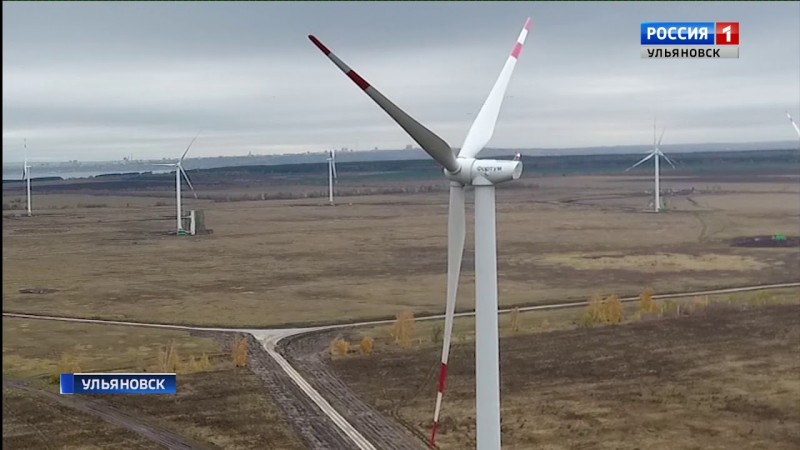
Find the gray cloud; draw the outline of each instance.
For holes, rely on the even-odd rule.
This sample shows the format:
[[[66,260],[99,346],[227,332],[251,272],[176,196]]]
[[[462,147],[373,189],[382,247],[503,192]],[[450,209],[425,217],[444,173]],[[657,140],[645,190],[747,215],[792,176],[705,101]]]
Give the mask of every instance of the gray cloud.
[[[20,159],[22,138],[27,137],[33,160],[118,159],[131,153],[142,158],[171,156],[199,131],[194,156],[319,151],[330,147],[399,148],[413,141],[310,44],[305,35],[313,33],[380,90],[455,146],[459,145],[493,83],[527,15],[535,22],[512,80],[491,147],[561,147],[649,143],[654,114],[669,128],[665,143],[792,140],[792,131],[782,114],[786,109],[800,116],[800,3],[527,3],[523,2],[437,3],[406,2],[322,3],[213,3],[143,2],[139,3],[3,3],[3,143],[6,159]],[[741,23],[741,57],[737,60],[643,60],[639,58],[638,26],[640,21],[737,20]]]

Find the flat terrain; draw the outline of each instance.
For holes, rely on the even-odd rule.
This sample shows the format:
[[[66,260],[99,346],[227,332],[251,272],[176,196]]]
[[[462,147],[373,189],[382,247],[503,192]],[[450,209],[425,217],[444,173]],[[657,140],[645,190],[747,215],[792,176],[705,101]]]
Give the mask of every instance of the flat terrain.
[[[343,197],[339,206],[331,207],[316,199],[222,202],[187,200],[187,208],[203,208],[211,235],[181,238],[165,234],[174,229],[174,200],[169,197],[84,195],[78,193],[35,196],[41,216],[16,218],[11,210],[3,218],[3,310],[144,321],[240,326],[317,323],[390,316],[402,310],[442,312],[445,287],[446,192]],[[524,178],[512,189],[498,189],[498,250],[500,301],[503,305],[544,303],[568,298],[583,299],[595,293],[636,294],[648,285],[661,292],[797,280],[800,269],[796,248],[751,248],[731,246],[732,239],[743,236],[797,235],[799,179],[787,176],[690,176],[664,177],[662,187],[690,193],[665,197],[669,210],[659,215],[646,212],[652,180],[644,176],[584,176]],[[470,218],[459,306],[471,309],[473,269],[471,222]],[[49,293],[20,293],[20,289],[52,289]]]
[[[661,448],[753,448],[788,449],[800,446],[800,384],[797,377],[800,365],[797,343],[800,339],[800,298],[794,298],[794,304],[774,304],[744,307],[738,304],[715,303],[686,315],[594,328],[575,328],[507,336],[501,340],[502,396],[504,448],[606,448],[610,449]],[[429,433],[435,393],[440,346],[428,344],[409,351],[379,351],[369,356],[336,357],[330,362],[333,372],[360,397],[388,415],[396,417],[419,434]],[[474,448],[475,395],[473,342],[459,340],[451,355],[439,443],[442,448]]]
[[[219,448],[242,449],[261,448],[268,443],[272,448],[293,449],[304,448],[256,375],[245,368],[233,368],[229,349],[209,337],[194,336],[182,331],[3,318],[3,443],[15,448],[153,448],[154,442],[141,436],[142,430],[153,435],[157,442],[184,442],[187,448]],[[57,384],[50,384],[50,376],[62,371],[162,371],[159,352],[171,344],[178,356],[178,394],[162,396],[58,396]],[[189,358],[199,360],[204,353],[211,362],[206,368],[193,366]],[[65,359],[74,365],[63,366]]]

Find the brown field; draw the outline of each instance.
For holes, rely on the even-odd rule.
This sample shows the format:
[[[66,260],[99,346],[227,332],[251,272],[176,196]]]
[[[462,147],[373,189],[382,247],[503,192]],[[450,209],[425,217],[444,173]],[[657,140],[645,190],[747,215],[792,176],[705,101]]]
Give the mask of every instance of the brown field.
[[[679,449],[702,448],[724,449],[737,448],[791,449],[800,446],[800,383],[796,374],[800,371],[797,343],[800,338],[800,292],[794,290],[781,293],[778,299],[762,295],[739,296],[730,304],[722,301],[649,320],[637,320],[617,326],[581,329],[566,325],[567,316],[549,316],[555,325],[553,332],[537,328],[542,316],[536,313],[536,326],[530,323],[519,333],[506,332],[501,342],[502,423],[504,448],[606,448],[611,449],[670,448]],[[401,350],[384,341],[371,356],[354,354],[329,361],[332,369],[357,395],[423,436],[430,432],[440,347],[428,341],[411,350]],[[451,355],[438,444],[442,448],[475,448],[474,344],[469,337],[458,339]],[[355,340],[361,335],[354,332],[349,338]]]
[[[241,326],[331,322],[390,316],[402,310],[441,312],[445,288],[446,192],[342,197],[338,207],[324,206],[324,199],[222,202],[186,200],[187,206],[206,210],[206,222],[214,234],[183,238],[165,235],[174,229],[174,208],[171,197],[66,194],[38,195],[33,199],[42,214],[32,218],[14,216],[19,211],[7,211],[3,220],[3,310],[146,321]],[[799,186],[793,178],[760,176],[754,183],[743,179],[664,178],[664,189],[697,189],[691,196],[666,197],[670,211],[657,215],[646,212],[650,177],[572,176],[523,179],[515,189],[498,189],[498,235],[500,303],[504,305],[544,303],[568,298],[581,299],[596,293],[636,294],[647,285],[663,292],[796,280],[800,267],[796,248],[742,248],[729,245],[733,237],[797,233]],[[472,234],[468,232],[459,306],[466,309],[473,307]],[[48,294],[23,294],[19,289],[54,289]],[[8,203],[18,196],[3,196]]]
[[[129,427],[152,426],[158,434],[174,435],[199,448],[228,448],[235,449],[258,448],[269,442],[275,448],[298,449],[303,447],[264,388],[260,379],[246,368],[234,368],[229,351],[211,338],[194,336],[182,331],[3,318],[3,444],[16,448],[152,448],[155,444],[117,424],[101,420],[97,415],[112,414]],[[58,397],[57,384],[51,384],[50,376],[62,371],[163,371],[159,364],[159,350],[172,342],[182,364],[178,367],[178,393],[173,396],[93,396],[89,399],[79,396]],[[210,355],[210,367],[200,368],[189,364],[189,358],[199,359],[203,353]],[[79,365],[66,368],[58,364],[64,355]],[[95,413],[87,413],[83,408],[91,408]]]

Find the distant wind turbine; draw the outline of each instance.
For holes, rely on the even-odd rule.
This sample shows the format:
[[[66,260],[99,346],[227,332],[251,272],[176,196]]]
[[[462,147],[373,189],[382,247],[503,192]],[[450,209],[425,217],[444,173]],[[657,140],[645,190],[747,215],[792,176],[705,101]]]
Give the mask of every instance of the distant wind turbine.
[[[197,200],[198,197],[187,174],[183,168],[182,164],[192,145],[197,138],[197,136],[191,140],[191,141],[182,155],[176,163],[158,164],[153,164],[159,166],[166,166],[175,167],[176,179],[176,200],[177,222],[177,233],[183,232],[182,223],[181,188],[181,176],[182,174]]]
[[[329,156],[327,159],[328,164],[329,192],[329,201],[330,205],[334,205],[334,182],[338,179],[336,170],[335,161],[335,150],[329,150]]]
[[[656,123],[654,120],[654,148],[650,153],[638,162],[626,170],[626,172],[638,166],[648,160],[654,157],[655,188],[654,186],[654,212],[660,212],[660,173],[659,160],[662,156],[674,169],[675,167],[673,163],[660,149],[661,142],[666,129],[663,129],[661,135],[656,143]]]
[[[793,119],[789,113],[790,112],[786,111],[786,115],[788,119],[794,128],[796,132],[798,135],[798,139],[800,139],[800,129],[797,124]]]
[[[22,176],[22,180],[26,180],[27,209],[27,214],[29,217],[32,216],[31,200],[31,183],[30,170],[31,166],[28,165],[27,156],[27,139],[24,139],[24,160]]]

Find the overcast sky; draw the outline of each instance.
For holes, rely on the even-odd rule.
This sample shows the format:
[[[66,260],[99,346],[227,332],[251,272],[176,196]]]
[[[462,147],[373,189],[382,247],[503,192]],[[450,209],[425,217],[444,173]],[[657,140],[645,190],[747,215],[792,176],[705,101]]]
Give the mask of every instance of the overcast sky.
[[[532,16],[533,25],[511,82],[491,147],[570,147],[642,144],[652,141],[652,121],[655,114],[668,129],[663,143],[740,142],[793,139],[795,135],[783,112],[787,110],[800,120],[800,2],[540,3],[428,3],[406,2],[321,3],[267,2],[27,3],[3,2],[3,156],[5,161],[21,159],[23,138],[27,138],[32,160],[116,160],[132,153],[135,158],[177,157],[191,138],[200,133],[191,155],[210,156],[320,151],[329,148],[401,148],[413,141],[309,42],[306,36],[313,33],[380,91],[457,148],[495,80],[527,16]],[[740,60],[648,60],[639,58],[639,29],[641,21],[740,21]]]

